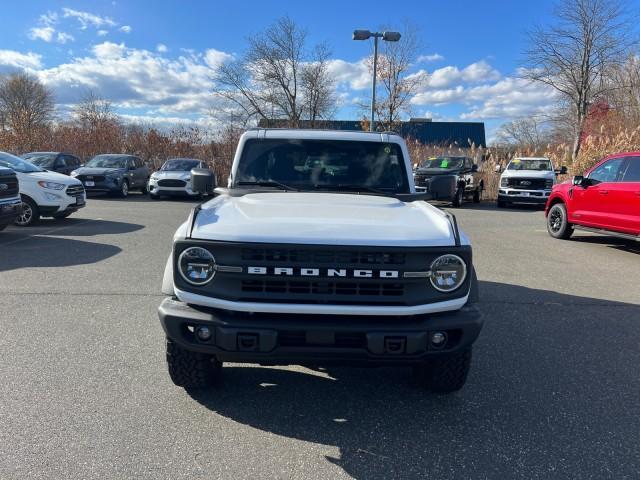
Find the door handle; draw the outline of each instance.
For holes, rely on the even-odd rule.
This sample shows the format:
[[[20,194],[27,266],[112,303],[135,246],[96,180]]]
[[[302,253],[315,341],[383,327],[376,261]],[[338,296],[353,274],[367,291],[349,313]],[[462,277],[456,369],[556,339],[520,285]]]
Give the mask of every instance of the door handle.
[[[606,190],[602,190],[598,192],[600,193],[598,194],[603,195],[608,195],[609,192]]]

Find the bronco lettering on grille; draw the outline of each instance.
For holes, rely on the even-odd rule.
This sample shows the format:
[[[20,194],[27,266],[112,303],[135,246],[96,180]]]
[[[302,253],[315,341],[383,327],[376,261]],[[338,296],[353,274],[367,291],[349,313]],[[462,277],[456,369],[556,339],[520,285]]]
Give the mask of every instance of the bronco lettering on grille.
[[[362,278],[399,278],[399,271],[395,270],[376,270],[328,268],[306,268],[249,266],[246,273],[253,275],[295,276],[310,277],[339,277]]]

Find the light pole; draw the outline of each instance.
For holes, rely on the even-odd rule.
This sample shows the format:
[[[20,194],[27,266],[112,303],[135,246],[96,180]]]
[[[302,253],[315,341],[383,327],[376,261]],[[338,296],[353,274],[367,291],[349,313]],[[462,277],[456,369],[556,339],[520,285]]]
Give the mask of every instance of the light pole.
[[[374,117],[376,96],[377,60],[378,48],[378,39],[381,38],[386,41],[397,42],[401,38],[401,34],[398,32],[371,32],[368,30],[354,30],[352,40],[367,40],[372,37],[374,38],[374,49],[373,72],[372,89],[371,112],[370,128],[369,129],[372,133],[375,129],[375,121]]]

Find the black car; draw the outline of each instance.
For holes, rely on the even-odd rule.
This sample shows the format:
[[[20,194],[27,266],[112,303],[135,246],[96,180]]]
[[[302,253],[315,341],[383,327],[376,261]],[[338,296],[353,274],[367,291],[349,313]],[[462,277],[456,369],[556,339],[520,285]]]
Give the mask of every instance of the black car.
[[[478,171],[478,167],[471,158],[462,156],[444,156],[429,159],[422,162],[414,172],[414,181],[417,191],[425,191],[430,194],[433,200],[450,201],[454,207],[459,207],[467,197],[471,197],[474,203],[480,202],[484,188],[484,184]]]
[[[81,163],[78,157],[67,153],[59,152],[32,152],[21,155],[21,158],[46,170],[47,170],[67,175],[70,175],[72,171],[80,167]]]
[[[100,154],[88,161],[84,166],[73,171],[71,175],[82,182],[87,192],[106,192],[124,197],[128,196],[129,191],[137,189],[146,194],[150,171],[141,159],[133,155],[119,154]]]

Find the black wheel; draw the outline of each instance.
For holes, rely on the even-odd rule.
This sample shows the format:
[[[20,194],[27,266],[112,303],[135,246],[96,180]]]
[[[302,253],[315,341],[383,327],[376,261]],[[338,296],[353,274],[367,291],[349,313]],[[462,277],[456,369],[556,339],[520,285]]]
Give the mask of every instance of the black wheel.
[[[141,193],[145,195],[149,193],[148,186],[148,179],[147,181],[141,189]]]
[[[129,185],[128,180],[124,179],[122,182],[119,194],[120,197],[125,198],[128,196],[129,192]]]
[[[452,202],[453,207],[457,208],[461,206],[463,202],[464,198],[464,189],[463,187],[459,187],[455,194],[454,198]]]
[[[53,215],[53,218],[58,219],[62,219],[67,218],[74,212],[64,212],[66,213],[62,213]]]
[[[547,216],[547,228],[548,232],[553,238],[562,239],[569,239],[573,232],[573,226],[568,221],[567,213],[565,205],[562,203],[556,203],[551,208]]]
[[[497,207],[500,208],[506,208],[507,206],[507,202],[499,200],[497,202]]]
[[[37,223],[40,217],[38,207],[34,201],[28,197],[22,195],[22,202],[23,214],[15,218],[14,224],[18,226],[29,226]]]
[[[221,374],[222,364],[213,356],[187,350],[184,349],[167,338],[166,343],[166,356],[169,374],[172,380],[175,385],[189,389],[205,388],[214,384],[219,378]]]
[[[472,352],[472,348],[470,347],[453,354],[445,354],[424,361],[422,365],[414,368],[414,375],[418,383],[425,388],[431,391],[439,393],[450,393],[460,390],[465,384],[471,364]]]
[[[158,200],[160,199],[160,195],[149,193],[149,197],[153,200]]]
[[[473,198],[473,203],[480,203],[482,198],[483,189],[483,185],[482,184],[474,191]]]

